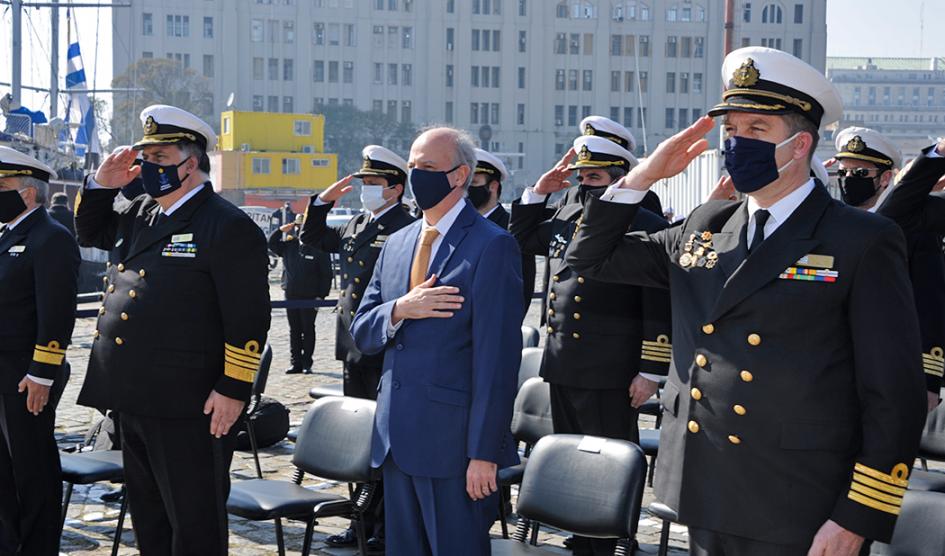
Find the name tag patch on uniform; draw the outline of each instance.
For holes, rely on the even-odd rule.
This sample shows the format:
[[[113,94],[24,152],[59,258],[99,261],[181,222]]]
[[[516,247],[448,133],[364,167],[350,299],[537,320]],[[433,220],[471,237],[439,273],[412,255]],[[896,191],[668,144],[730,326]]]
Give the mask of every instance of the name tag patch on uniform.
[[[793,267],[788,267],[784,272],[779,275],[779,279],[810,281],[825,282],[832,283],[837,281],[839,274],[837,271],[822,269],[803,268]]]
[[[166,245],[162,251],[161,255],[165,257],[195,258],[197,254],[197,243],[175,243],[173,242]],[[192,237],[192,234],[186,234],[188,235]]]
[[[116,242],[114,246],[116,248],[122,245],[124,241],[124,238],[119,238]]]
[[[16,245],[9,248],[8,253],[14,256],[18,255],[24,252],[25,252],[26,246],[24,245]]]
[[[834,264],[834,257],[832,256],[813,254],[807,254],[799,259],[795,264],[799,266],[812,268],[829,269],[833,268]]]
[[[171,243],[193,242],[194,237],[193,233],[189,233],[185,234],[179,234],[171,236]]]

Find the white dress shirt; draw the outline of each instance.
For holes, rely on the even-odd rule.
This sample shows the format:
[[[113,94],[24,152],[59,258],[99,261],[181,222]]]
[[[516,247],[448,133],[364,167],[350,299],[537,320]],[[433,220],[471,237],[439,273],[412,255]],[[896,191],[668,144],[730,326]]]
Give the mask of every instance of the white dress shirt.
[[[483,217],[488,219],[488,217],[498,209],[500,205],[496,204],[493,208],[489,210],[486,214],[482,215]]]
[[[37,206],[22,215],[12,222],[6,224],[3,232],[4,234],[8,233],[16,227],[21,222],[34,212],[40,208]],[[26,378],[42,386],[51,386],[55,380],[36,377],[27,373]]]

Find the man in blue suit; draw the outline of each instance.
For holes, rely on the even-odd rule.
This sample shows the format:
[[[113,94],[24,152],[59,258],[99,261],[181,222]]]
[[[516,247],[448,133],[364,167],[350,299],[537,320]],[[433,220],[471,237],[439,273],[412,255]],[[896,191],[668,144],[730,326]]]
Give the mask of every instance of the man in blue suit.
[[[511,235],[484,219],[465,198],[477,162],[473,142],[466,133],[449,128],[434,128],[420,135],[411,148],[409,183],[424,218],[392,235],[384,247],[351,328],[358,349],[367,354],[384,352],[383,372],[378,394],[372,460],[383,471],[388,555],[489,555],[489,529],[497,514],[496,469],[519,462],[509,430],[521,353],[522,287],[520,250]]]

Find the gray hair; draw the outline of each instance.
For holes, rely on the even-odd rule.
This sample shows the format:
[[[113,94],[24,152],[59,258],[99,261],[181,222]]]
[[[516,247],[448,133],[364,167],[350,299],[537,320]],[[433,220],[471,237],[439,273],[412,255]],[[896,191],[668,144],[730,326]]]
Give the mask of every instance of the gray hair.
[[[460,129],[447,125],[432,125],[423,128],[420,132],[422,134],[430,131],[443,129],[449,131],[453,138],[455,150],[453,159],[455,165],[466,165],[469,170],[463,189],[467,191],[473,180],[477,163],[477,157],[475,152],[476,144],[472,136],[468,131]]]
[[[618,166],[609,166],[605,168],[607,173],[611,179],[611,183],[613,183],[627,175],[628,171]]]
[[[34,177],[20,177],[20,188],[31,188],[35,189],[35,201],[41,205],[45,205],[47,201],[49,193],[49,185],[47,182]]]

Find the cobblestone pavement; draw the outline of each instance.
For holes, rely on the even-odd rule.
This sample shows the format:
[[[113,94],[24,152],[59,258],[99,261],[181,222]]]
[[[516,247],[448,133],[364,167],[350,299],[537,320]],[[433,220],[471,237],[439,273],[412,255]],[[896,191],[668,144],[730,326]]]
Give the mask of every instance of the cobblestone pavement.
[[[320,309],[317,318],[317,338],[314,375],[285,375],[284,370],[289,366],[288,327],[284,310],[273,310],[269,341],[273,347],[274,355],[266,395],[276,398],[289,407],[291,424],[297,427],[311,402],[307,392],[312,386],[322,383],[339,383],[341,379],[341,364],[333,359],[334,316],[330,309]],[[112,489],[114,485],[75,486],[63,533],[61,553],[78,556],[109,554],[119,511],[118,503],[103,503],[99,497]],[[56,432],[61,448],[73,448],[99,416],[96,411],[75,404],[85,374],[95,319],[79,319],[68,356],[74,371],[59,407]],[[273,522],[253,522],[230,516],[230,554],[237,556],[251,556],[277,554]],[[261,452],[261,464],[266,478],[290,479],[294,469],[291,463],[292,443],[286,440]],[[316,527],[312,554],[327,555],[354,555],[356,550],[328,549],[323,540],[347,526],[347,521],[339,519],[324,519]],[[656,553],[662,521],[643,512],[640,523],[638,539],[645,553]],[[231,471],[233,481],[255,478],[253,459],[250,452],[236,452]],[[305,526],[300,522],[283,523],[288,554],[299,554]],[[676,555],[684,554],[688,535],[684,527],[672,524],[670,545],[675,548],[670,553]],[[305,486],[342,494],[347,492],[346,485],[323,481],[308,476]],[[137,554],[129,517],[126,521],[119,555]],[[561,547],[564,534],[543,528],[539,538],[542,544]],[[537,326],[540,304],[534,300],[525,322]],[[282,293],[275,284],[272,288],[272,300],[283,299]],[[652,489],[646,488],[644,507],[652,500]],[[501,535],[497,523],[492,530],[494,538]],[[571,554],[562,548],[561,554]]]

